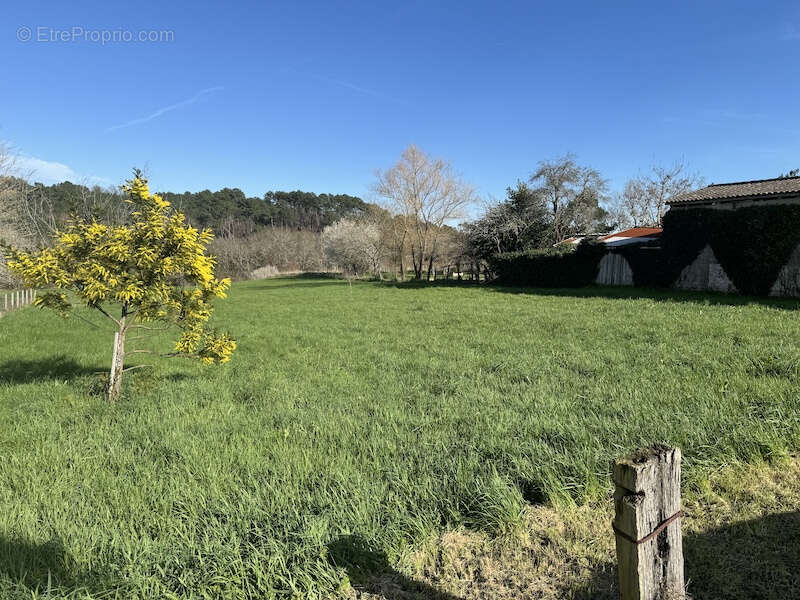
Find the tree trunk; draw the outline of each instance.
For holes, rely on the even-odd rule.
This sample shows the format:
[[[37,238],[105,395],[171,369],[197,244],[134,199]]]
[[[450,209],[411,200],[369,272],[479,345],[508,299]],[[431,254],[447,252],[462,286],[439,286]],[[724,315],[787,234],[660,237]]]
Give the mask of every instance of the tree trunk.
[[[126,309],[123,305],[123,311],[122,316],[119,322],[119,330],[115,332],[108,391],[108,398],[111,402],[116,401],[121,391],[122,377],[124,365],[126,328],[125,323]]]
[[[433,255],[432,254],[429,258],[427,274],[427,280],[430,281],[432,280],[433,263],[434,259]],[[435,274],[433,278],[435,281]]]

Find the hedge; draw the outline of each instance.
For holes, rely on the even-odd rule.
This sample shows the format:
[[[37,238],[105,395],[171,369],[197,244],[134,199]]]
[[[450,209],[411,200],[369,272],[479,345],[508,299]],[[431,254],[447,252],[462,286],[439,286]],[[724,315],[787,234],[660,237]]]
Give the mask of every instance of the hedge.
[[[593,283],[597,275],[599,263],[607,249],[601,244],[584,242],[575,246],[563,246],[551,249],[495,254],[490,261],[492,270],[496,274],[498,282],[504,284],[537,287],[584,287]]]
[[[632,244],[624,246],[608,248],[609,252],[622,255],[627,261],[633,273],[633,282],[635,286],[644,287],[667,287],[677,278],[665,254],[661,248],[650,244]]]
[[[647,246],[634,245],[610,248],[596,242],[584,242],[580,245],[495,255],[490,264],[500,283],[538,287],[581,287],[591,285],[597,276],[599,262],[608,251],[623,255],[631,266],[635,286],[668,287],[676,281],[682,270],[695,260],[706,245],[710,245],[716,257],[738,290],[745,294],[767,295],[800,242],[800,205],[758,205],[734,210],[692,209],[670,210],[665,216],[660,250]]]

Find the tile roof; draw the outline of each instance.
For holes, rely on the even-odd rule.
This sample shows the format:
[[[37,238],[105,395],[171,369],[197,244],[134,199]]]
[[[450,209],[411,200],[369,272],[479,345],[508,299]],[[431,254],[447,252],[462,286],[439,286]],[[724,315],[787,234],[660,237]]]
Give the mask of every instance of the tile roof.
[[[697,202],[727,200],[746,197],[751,198],[766,198],[782,194],[800,195],[800,177],[779,178],[719,184],[713,184],[695,191],[683,194],[667,202],[671,205]]]
[[[601,241],[613,238],[626,238],[649,237],[656,237],[660,236],[662,232],[662,228],[656,228],[636,227],[638,228],[633,228],[619,232],[609,234],[601,238]]]

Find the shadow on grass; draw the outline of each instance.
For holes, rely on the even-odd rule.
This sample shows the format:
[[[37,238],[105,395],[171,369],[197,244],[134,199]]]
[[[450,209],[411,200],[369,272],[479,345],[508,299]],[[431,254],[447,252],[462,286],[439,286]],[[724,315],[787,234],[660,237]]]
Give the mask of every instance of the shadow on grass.
[[[386,600],[411,600],[415,599],[438,600],[462,600],[457,597],[441,591],[425,583],[413,580],[391,568],[384,552],[372,548],[362,537],[355,535],[339,537],[328,545],[328,555],[332,564],[345,570],[354,589],[360,592],[365,592],[382,597]]]
[[[347,285],[347,281],[343,279],[339,280],[328,278],[328,280],[324,282],[316,281],[291,281],[272,284],[267,283],[267,284],[259,286],[255,286],[254,289],[263,290],[274,290],[290,288],[299,288],[308,289],[320,287],[329,287],[336,284],[343,285]]]
[[[662,302],[694,303],[708,305],[738,306],[757,304],[783,310],[800,310],[800,299],[735,295],[713,292],[692,291],[624,286],[592,286],[581,288],[540,288],[507,286],[495,283],[483,283],[453,280],[421,281],[412,280],[404,282],[388,282],[384,284],[399,289],[415,290],[423,288],[446,287],[474,287],[478,285],[494,292],[511,294],[581,298],[597,298],[626,300],[637,299],[647,299]]]
[[[47,380],[69,380],[78,377],[102,372],[108,370],[101,367],[90,368],[78,363],[73,359],[63,355],[32,360],[14,359],[0,363],[0,383],[10,383],[21,384]]]
[[[44,543],[33,543],[28,541],[0,536],[0,579],[10,582],[21,591],[26,590],[25,598],[40,592],[46,595],[61,596],[83,595],[100,596],[112,590],[119,590],[118,586],[102,573],[91,570],[84,570],[78,567],[65,550],[60,540],[54,539]]]
[[[685,533],[683,541],[687,590],[693,600],[800,600],[800,511],[775,514],[695,533]],[[429,584],[413,580],[391,568],[384,553],[372,548],[360,536],[345,536],[331,543],[328,548],[330,560],[335,566],[345,569],[356,592],[373,594],[388,600],[459,600],[455,596],[441,592]],[[616,564],[611,563],[596,563],[591,567],[593,575],[583,588],[576,589],[556,575],[555,580],[539,582],[543,589],[549,589],[552,594],[546,596],[602,600],[610,600],[619,598]],[[475,598],[490,595],[491,589],[476,590]],[[525,572],[507,575],[525,580]],[[531,556],[530,561],[537,561],[537,556]],[[502,579],[506,574],[497,573]]]
[[[800,599],[800,513],[796,511],[771,515],[722,527],[700,534],[689,534],[684,537],[684,552],[686,576],[689,583],[688,589],[695,600],[714,599],[742,600],[755,598],[770,599]]]
[[[693,600],[800,600],[800,512],[786,512],[719,527],[705,532],[684,534],[683,543],[687,590]],[[618,593],[616,565],[605,565],[595,569],[595,578],[588,587],[575,595],[580,598],[616,598]]]
[[[335,273],[327,273],[323,272],[317,273],[310,272],[308,273],[286,274],[281,274],[273,278],[269,278],[260,280],[261,286],[255,286],[255,289],[271,289],[294,288],[311,288],[328,286],[334,283],[344,284],[348,282],[341,274]]]

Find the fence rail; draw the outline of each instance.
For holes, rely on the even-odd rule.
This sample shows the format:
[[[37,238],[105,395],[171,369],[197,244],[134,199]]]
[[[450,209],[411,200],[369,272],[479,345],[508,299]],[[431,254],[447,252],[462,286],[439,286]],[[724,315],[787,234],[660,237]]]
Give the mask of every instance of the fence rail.
[[[16,290],[3,294],[2,301],[0,301],[0,317],[20,308],[33,304],[38,294],[37,289],[24,289],[20,290]]]

